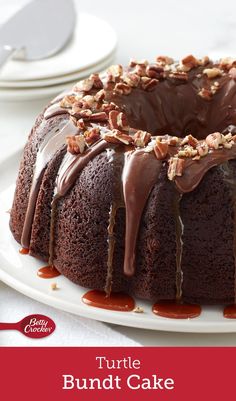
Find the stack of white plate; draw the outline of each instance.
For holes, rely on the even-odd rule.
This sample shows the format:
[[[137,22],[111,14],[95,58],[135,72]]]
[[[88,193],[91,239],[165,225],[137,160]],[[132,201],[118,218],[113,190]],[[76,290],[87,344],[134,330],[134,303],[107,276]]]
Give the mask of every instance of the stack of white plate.
[[[73,37],[68,45],[59,53],[52,57],[38,61],[26,61],[12,60],[8,61],[0,71],[0,100],[27,100],[39,98],[44,98],[56,95],[66,88],[71,86],[76,82],[92,73],[102,71],[111,64],[114,60],[117,42],[116,34],[111,26],[106,22],[94,16],[80,12],[77,17],[77,23]]]

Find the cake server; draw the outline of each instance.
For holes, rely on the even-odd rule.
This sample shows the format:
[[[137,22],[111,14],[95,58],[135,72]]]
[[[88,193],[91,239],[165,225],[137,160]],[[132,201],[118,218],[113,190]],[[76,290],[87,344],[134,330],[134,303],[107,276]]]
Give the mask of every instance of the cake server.
[[[64,47],[71,37],[75,26],[76,18],[76,12],[74,6],[73,0],[33,0],[22,8],[7,21],[4,25],[0,27],[0,68],[6,61],[10,57],[27,60],[35,60],[48,57],[58,52]]]

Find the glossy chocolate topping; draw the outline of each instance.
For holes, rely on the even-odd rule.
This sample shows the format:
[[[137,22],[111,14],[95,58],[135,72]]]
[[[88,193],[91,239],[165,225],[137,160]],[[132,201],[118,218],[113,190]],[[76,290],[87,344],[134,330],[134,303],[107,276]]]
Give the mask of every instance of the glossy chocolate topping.
[[[33,179],[30,192],[27,210],[25,218],[23,230],[21,239],[21,243],[22,247],[29,248],[30,242],[30,237],[33,220],[34,216],[34,212],[41,183],[44,171],[48,163],[59,150],[63,147],[65,147],[66,136],[72,133],[76,133],[77,131],[76,127],[68,120],[63,120],[58,127],[51,130],[50,129],[39,148],[37,155]],[[42,123],[44,126],[45,122]]]
[[[158,179],[162,164],[155,156],[153,153],[145,152],[145,150],[135,150],[135,151],[127,153],[125,165],[123,173],[123,182],[124,198],[126,210],[126,224],[125,247],[124,269],[124,273],[129,276],[133,275],[135,271],[135,264],[136,244],[141,217],[150,192]]]

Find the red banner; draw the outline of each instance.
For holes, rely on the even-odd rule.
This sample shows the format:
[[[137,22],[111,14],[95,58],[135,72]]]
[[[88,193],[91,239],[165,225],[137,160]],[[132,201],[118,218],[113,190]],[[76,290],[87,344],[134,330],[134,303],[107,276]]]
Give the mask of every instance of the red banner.
[[[89,347],[83,348],[45,348],[12,348],[0,348],[1,371],[0,382],[0,398],[5,401],[21,400],[47,401],[80,400],[87,401],[126,400],[164,400],[198,401],[202,400],[227,401],[235,400],[236,394],[235,370],[233,362],[236,358],[236,348],[161,348],[157,347],[123,348],[93,348]]]

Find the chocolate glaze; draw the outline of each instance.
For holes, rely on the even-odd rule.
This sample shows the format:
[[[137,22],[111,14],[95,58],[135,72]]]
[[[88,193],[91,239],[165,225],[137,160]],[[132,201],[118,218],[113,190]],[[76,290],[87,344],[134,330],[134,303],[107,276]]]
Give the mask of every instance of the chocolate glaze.
[[[201,315],[201,307],[198,305],[177,303],[165,301],[166,302],[159,302],[153,305],[153,306],[152,310],[154,314],[167,318],[180,319],[184,319],[195,318]]]
[[[67,120],[63,120],[60,125],[60,126],[48,132],[42,143],[39,148],[37,155],[33,179],[30,192],[23,230],[21,239],[21,243],[22,247],[29,248],[30,242],[30,237],[37,197],[40,187],[44,171],[48,163],[51,159],[61,148],[65,147],[66,136],[70,134],[74,134],[78,131],[71,122]]]
[[[58,175],[56,182],[55,193],[58,197],[64,196],[74,183],[82,169],[97,155],[110,146],[105,140],[100,140],[88,149],[82,154],[77,155],[73,155],[69,153],[66,154],[59,170]]]
[[[105,289],[106,294],[110,295],[112,287],[113,261],[115,246],[116,239],[114,230],[116,221],[116,215],[118,208],[125,207],[122,186],[122,175],[124,163],[124,153],[121,147],[115,147],[107,150],[107,154],[109,163],[111,163],[113,168],[115,172],[114,176],[113,195],[113,200],[111,205],[109,214],[108,233],[108,245],[107,268],[107,273]]]
[[[46,120],[50,118],[54,117],[58,115],[64,114],[68,114],[68,110],[60,106],[60,101],[59,103],[55,103],[50,105],[46,110],[44,114],[44,117]]]
[[[111,293],[109,297],[105,292],[96,290],[92,290],[87,292],[87,293],[83,295],[82,300],[84,303],[90,306],[117,311],[124,312],[132,311],[134,309],[135,305],[133,298],[128,295],[121,293]]]
[[[182,176],[175,177],[175,183],[178,189],[181,193],[185,193],[193,191],[198,185],[208,170],[215,166],[223,163],[229,160],[236,158],[236,144],[234,144],[231,149],[226,149],[222,148],[222,149],[213,150],[199,160],[193,160],[190,158],[186,159],[185,162],[184,172]]]
[[[43,267],[38,270],[37,275],[41,278],[47,279],[54,278],[58,276],[60,276],[60,274],[57,269],[53,266],[52,265],[48,265]]]
[[[123,175],[123,182],[124,198],[126,210],[126,225],[125,246],[124,273],[128,276],[134,275],[135,270],[135,251],[140,221],[142,216],[142,213],[149,195],[159,176],[162,164],[155,156],[153,153],[145,152],[145,150],[136,150],[127,154]]]

